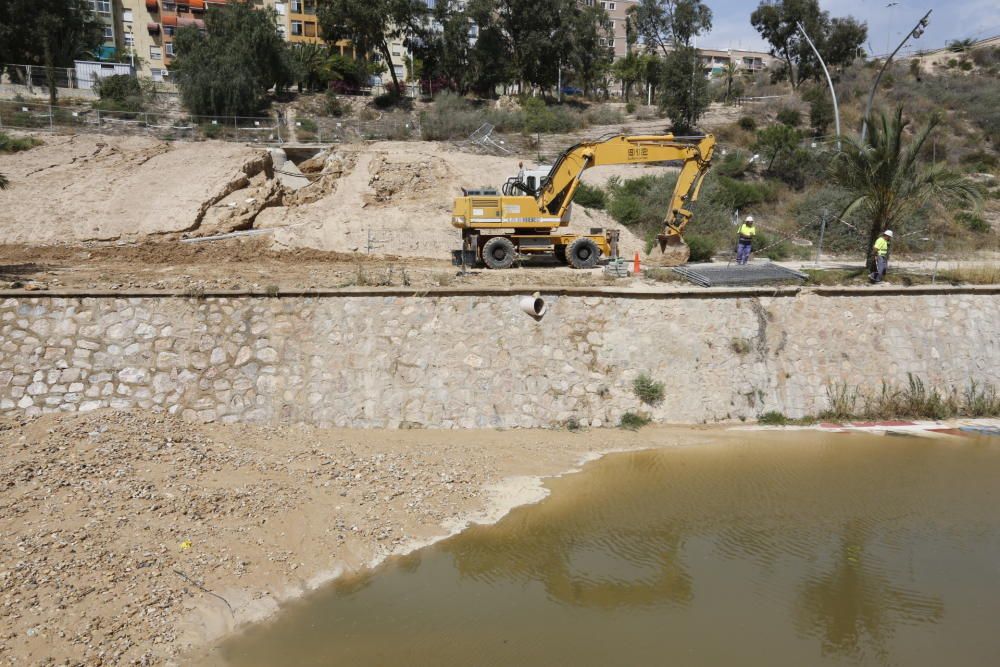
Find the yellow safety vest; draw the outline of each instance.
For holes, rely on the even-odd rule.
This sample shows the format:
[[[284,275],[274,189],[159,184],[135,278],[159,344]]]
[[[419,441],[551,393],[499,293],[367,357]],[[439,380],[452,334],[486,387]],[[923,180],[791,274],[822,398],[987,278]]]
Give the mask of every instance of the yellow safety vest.
[[[754,226],[743,224],[740,228],[738,233],[740,237],[750,238],[754,237],[756,233],[756,229]]]
[[[878,256],[886,256],[888,253],[888,243],[886,239],[880,236],[875,242],[873,247],[875,252]]]

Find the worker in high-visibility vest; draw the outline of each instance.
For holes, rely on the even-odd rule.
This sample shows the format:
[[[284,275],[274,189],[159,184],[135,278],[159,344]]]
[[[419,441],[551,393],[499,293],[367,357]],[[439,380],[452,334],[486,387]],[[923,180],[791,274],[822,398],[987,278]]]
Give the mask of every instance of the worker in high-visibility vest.
[[[751,252],[753,240],[756,234],[753,216],[747,216],[744,223],[739,229],[738,233],[737,256],[737,264],[747,264],[749,260]]]
[[[890,230],[885,230],[876,240],[873,246],[872,250],[874,258],[874,272],[870,274],[870,280],[875,283],[881,282],[884,278],[887,268],[889,249],[889,245],[894,233]]]

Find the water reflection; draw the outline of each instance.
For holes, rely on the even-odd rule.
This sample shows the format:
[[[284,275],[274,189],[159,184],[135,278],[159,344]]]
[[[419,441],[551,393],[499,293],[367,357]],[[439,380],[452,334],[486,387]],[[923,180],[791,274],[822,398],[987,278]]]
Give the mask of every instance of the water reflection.
[[[308,664],[452,665],[657,664],[676,659],[687,665],[861,664],[994,664],[1000,642],[991,622],[1000,612],[1000,518],[994,510],[1000,503],[1000,448],[947,445],[894,439],[828,438],[808,442],[757,442],[613,456],[552,484],[553,494],[539,505],[517,510],[495,526],[479,527],[368,573],[344,579],[266,624],[224,644],[221,654],[231,665]]]
[[[796,612],[797,627],[802,632],[821,639],[823,653],[835,653],[856,659],[869,653],[884,661],[889,657],[888,643],[899,623],[916,624],[940,622],[944,615],[944,602],[936,595],[927,595],[892,583],[887,573],[892,568],[884,560],[874,555],[868,545],[873,529],[870,521],[854,518],[844,524],[829,566],[815,574],[811,573],[798,587]]]

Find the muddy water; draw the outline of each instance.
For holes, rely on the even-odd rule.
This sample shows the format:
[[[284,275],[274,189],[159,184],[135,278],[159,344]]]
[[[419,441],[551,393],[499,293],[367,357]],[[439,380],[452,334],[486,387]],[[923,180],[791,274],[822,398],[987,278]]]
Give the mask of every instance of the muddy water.
[[[583,472],[550,482],[552,495],[540,504],[514,511],[495,526],[479,527],[365,574],[345,579],[289,607],[272,622],[253,627],[219,647],[216,655],[233,665],[840,665],[1000,665],[1000,443],[786,433],[724,444],[614,455],[587,466]]]

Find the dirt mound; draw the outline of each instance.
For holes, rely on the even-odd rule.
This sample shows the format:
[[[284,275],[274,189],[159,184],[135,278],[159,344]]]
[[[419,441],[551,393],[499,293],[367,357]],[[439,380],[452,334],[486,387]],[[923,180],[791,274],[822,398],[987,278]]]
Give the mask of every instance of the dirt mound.
[[[157,234],[176,233],[199,226],[208,208],[235,190],[246,187],[251,177],[265,168],[263,151],[225,142],[169,143],[146,137],[116,137],[97,135],[41,135],[45,145],[15,155],[0,155],[0,173],[5,173],[11,181],[10,189],[0,193],[0,243],[29,243],[42,244],[96,240],[134,239]]]

